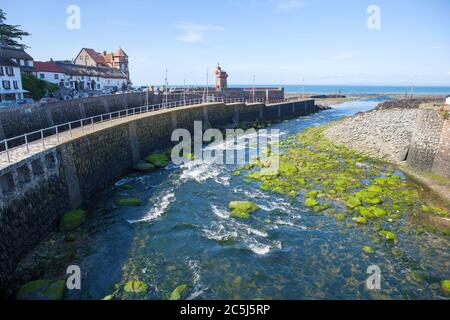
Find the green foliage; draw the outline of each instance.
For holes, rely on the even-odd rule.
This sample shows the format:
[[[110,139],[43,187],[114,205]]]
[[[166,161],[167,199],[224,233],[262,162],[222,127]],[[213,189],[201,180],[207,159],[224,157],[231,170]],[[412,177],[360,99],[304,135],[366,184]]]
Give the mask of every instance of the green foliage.
[[[59,89],[58,85],[39,79],[33,75],[26,74],[22,74],[22,79],[23,89],[29,91],[30,96],[35,100],[39,100],[44,97],[48,96],[55,92]]]
[[[10,25],[5,23],[6,17],[6,13],[0,8],[0,45],[3,45],[15,48],[24,49],[28,48],[25,44],[20,43],[23,37],[31,35],[29,33],[24,31],[20,29],[21,25]]]

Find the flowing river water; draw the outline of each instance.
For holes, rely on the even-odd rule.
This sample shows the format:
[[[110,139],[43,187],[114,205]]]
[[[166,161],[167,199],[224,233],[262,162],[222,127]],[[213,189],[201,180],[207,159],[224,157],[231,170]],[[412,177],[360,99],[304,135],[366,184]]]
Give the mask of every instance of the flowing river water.
[[[386,243],[373,244],[373,233],[363,228],[348,228],[329,215],[317,213],[304,205],[303,200],[259,190],[259,183],[245,181],[244,177],[235,175],[236,165],[212,165],[191,163],[180,167],[171,165],[167,168],[147,175],[129,175],[110,188],[98,194],[92,206],[86,227],[89,235],[90,254],[77,262],[83,273],[82,289],[69,292],[70,299],[100,299],[110,294],[126,282],[132,280],[144,281],[149,287],[147,294],[131,295],[123,292],[117,293],[116,298],[131,299],[167,299],[172,291],[181,284],[189,285],[185,298],[190,299],[390,299],[424,299],[449,298],[439,287],[440,280],[450,278],[449,237],[430,233],[405,232],[397,245]],[[296,134],[309,127],[327,123],[336,119],[374,108],[381,100],[369,100],[345,103],[320,113],[275,124],[271,127],[280,129],[283,138]],[[248,220],[231,219],[228,204],[235,200],[251,200],[262,208]],[[367,268],[376,264],[381,270],[381,290],[366,289]],[[138,207],[116,207],[115,202],[122,197],[141,198],[145,205]],[[368,244],[375,247],[375,254],[367,255],[360,248]],[[125,191],[119,187],[125,183],[135,186],[133,190]]]

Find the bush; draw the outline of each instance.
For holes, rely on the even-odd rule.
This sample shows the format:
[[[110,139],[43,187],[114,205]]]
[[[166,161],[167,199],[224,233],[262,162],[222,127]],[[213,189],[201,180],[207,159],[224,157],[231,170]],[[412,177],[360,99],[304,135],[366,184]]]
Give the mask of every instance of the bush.
[[[55,92],[59,89],[59,86],[37,78],[33,75],[26,74],[22,74],[23,89],[29,91],[29,95],[35,100],[37,101],[44,97],[48,96]]]

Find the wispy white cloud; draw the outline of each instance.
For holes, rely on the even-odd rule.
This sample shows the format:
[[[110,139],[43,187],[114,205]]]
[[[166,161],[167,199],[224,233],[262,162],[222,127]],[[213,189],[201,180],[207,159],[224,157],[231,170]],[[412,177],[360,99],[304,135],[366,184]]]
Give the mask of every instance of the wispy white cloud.
[[[223,27],[216,25],[200,24],[189,22],[182,22],[177,24],[176,28],[183,32],[176,39],[182,42],[193,43],[198,43],[206,41],[206,33],[214,31],[223,31],[224,29]]]
[[[450,71],[446,74],[450,75]]]
[[[354,51],[346,51],[332,57],[330,58],[333,60],[337,60],[350,59],[355,57],[360,54],[360,52]]]
[[[274,9],[274,13],[284,12],[288,12],[305,7],[306,6],[306,2],[301,0],[272,0],[273,3],[275,7]]]

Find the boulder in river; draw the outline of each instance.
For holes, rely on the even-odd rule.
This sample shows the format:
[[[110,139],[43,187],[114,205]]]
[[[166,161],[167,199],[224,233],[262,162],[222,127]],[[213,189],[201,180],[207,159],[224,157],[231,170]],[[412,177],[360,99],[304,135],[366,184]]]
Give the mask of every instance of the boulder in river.
[[[86,213],[83,209],[78,209],[65,213],[61,221],[61,230],[64,231],[71,231],[79,227],[83,224],[84,224],[86,217]]]
[[[18,300],[62,300],[64,295],[65,281],[63,280],[54,281],[50,280],[36,280],[27,283],[20,288],[16,296]]]

